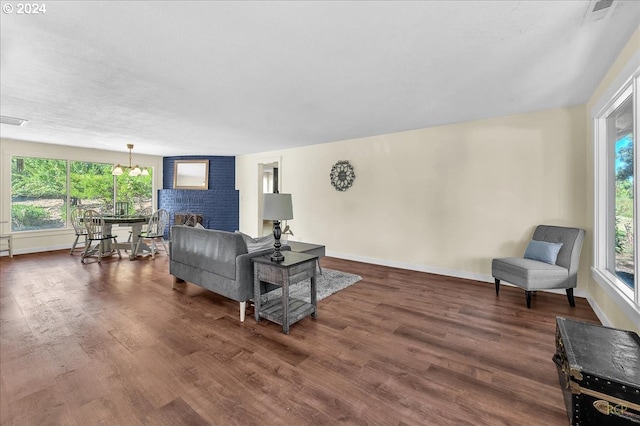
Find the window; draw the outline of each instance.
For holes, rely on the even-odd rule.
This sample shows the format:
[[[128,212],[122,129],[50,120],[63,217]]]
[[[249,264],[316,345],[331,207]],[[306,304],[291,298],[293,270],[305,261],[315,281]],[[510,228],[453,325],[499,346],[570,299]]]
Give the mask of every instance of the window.
[[[146,208],[153,208],[152,201],[152,171],[149,170],[149,176],[130,176],[126,173],[116,176],[116,201],[121,202],[126,202],[129,210],[126,214],[133,214],[141,211]]]
[[[34,158],[12,157],[12,179],[11,231],[66,228],[67,220],[66,199],[67,161],[61,160]]]
[[[71,161],[70,183],[69,187],[71,208],[80,207],[87,209],[92,209],[103,212],[108,212],[112,210],[114,205],[114,180],[111,171],[113,166],[110,164],[85,162]]]
[[[11,231],[22,231],[68,228],[68,212],[78,206],[95,209],[104,213],[112,213],[115,205],[114,200],[129,202],[129,215],[148,207],[152,207],[153,181],[151,169],[148,176],[131,177],[127,175],[115,176],[111,174],[113,164],[24,157],[12,157],[11,196]]]
[[[635,236],[635,231],[638,225],[637,181],[635,177],[638,165],[638,150],[636,146],[638,127],[638,77],[640,73],[636,71],[635,75],[621,88],[595,117],[594,141],[595,145],[595,254],[593,275],[595,280],[624,306],[640,314],[640,293],[638,282],[637,246]]]
[[[609,232],[614,240],[614,248],[611,252],[610,260],[606,268],[632,290],[635,286],[635,274],[634,225],[634,153],[632,97],[630,92],[623,100],[622,104],[618,107],[607,117],[608,139],[607,143],[611,151],[608,167],[612,170],[613,178],[609,179],[610,191],[616,195],[610,204],[610,216],[616,219],[610,223]]]

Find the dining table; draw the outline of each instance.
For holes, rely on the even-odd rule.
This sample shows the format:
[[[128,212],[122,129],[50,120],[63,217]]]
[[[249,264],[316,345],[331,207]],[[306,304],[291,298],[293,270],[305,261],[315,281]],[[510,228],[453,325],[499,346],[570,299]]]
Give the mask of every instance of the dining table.
[[[115,224],[120,227],[131,227],[132,237],[130,242],[121,242],[115,243],[111,242],[109,243],[105,241],[104,252],[109,253],[115,248],[129,250],[129,259],[134,260],[138,254],[136,249],[143,225],[149,222],[149,216],[143,216],[134,215],[130,216],[103,216],[105,227],[104,233],[110,235],[112,232],[112,228]],[[150,247],[143,242],[142,241],[138,249],[142,252],[147,251],[151,251]]]

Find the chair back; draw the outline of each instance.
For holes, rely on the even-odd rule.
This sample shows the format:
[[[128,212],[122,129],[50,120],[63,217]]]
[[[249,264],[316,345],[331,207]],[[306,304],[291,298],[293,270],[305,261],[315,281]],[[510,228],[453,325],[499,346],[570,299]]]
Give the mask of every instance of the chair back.
[[[153,212],[152,208],[148,207],[146,207],[138,212],[138,215],[144,217],[150,217],[153,213]]]
[[[129,203],[127,202],[116,202],[114,208],[114,215],[117,216],[123,216],[128,215],[129,209]]]
[[[577,274],[579,266],[579,261],[585,233],[584,229],[555,226],[543,225],[538,225],[532,237],[535,240],[563,244],[557,256],[556,265],[561,266],[569,270],[569,279],[573,284],[577,279]]]
[[[147,236],[151,238],[156,237],[164,236],[165,229],[169,221],[169,215],[168,211],[163,209],[159,209],[153,213],[149,221],[147,228]]]
[[[104,218],[98,211],[90,209],[85,211],[83,217],[83,223],[87,232],[88,238],[93,240],[106,238],[106,236],[104,232],[105,228]]]
[[[83,223],[82,219],[83,219],[84,212],[82,208],[78,207],[79,208],[75,208],[71,211],[71,215],[70,219],[76,235],[83,235],[87,234],[86,228]]]

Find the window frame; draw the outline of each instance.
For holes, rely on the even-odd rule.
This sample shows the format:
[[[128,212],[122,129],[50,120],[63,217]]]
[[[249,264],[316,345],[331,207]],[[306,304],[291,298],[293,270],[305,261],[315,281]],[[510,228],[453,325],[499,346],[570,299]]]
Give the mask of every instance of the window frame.
[[[639,192],[638,187],[639,153],[638,140],[639,89],[640,67],[610,96],[603,107],[598,110],[593,119],[594,169],[594,259],[592,269],[592,277],[614,300],[619,307],[631,318],[640,316],[640,286],[638,258],[638,242],[634,234],[634,274],[635,280],[634,289],[630,288],[608,269],[612,256],[615,256],[615,238],[609,230],[615,220],[615,216],[609,207],[615,202],[615,185],[611,185],[611,180],[615,181],[615,174],[610,165],[613,160],[611,156],[616,154],[609,143],[607,117],[631,95],[632,99],[634,127],[633,131],[634,151],[634,216],[633,221],[634,231],[637,235],[640,213],[638,199]]]
[[[8,161],[10,166],[13,162],[13,158],[31,158],[60,161],[66,161],[66,173],[65,184],[66,192],[65,203],[67,211],[70,212],[72,207],[71,202],[72,198],[71,193],[71,181],[72,163],[77,162],[103,164],[113,166],[111,162],[105,162],[86,160],[82,160],[67,158],[62,158],[51,155],[40,155],[32,153],[14,153],[8,154]],[[19,230],[15,230],[11,229],[13,195],[11,182],[13,178],[11,167],[9,167],[8,205],[9,205],[8,217],[10,230],[9,232],[14,235],[19,235],[39,233],[41,234],[54,233],[62,231],[67,231],[74,228],[71,223],[69,213],[66,217],[65,227]],[[151,169],[152,180],[151,181],[151,202],[153,206],[157,203],[156,194],[157,190],[156,186],[155,167],[151,166],[144,166]],[[113,194],[114,205],[118,195],[118,176],[112,175],[113,185]]]

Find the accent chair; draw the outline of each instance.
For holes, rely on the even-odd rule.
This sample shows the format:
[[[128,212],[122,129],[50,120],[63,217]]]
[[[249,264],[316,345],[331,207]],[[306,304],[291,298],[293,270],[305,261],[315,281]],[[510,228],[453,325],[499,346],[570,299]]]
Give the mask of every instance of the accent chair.
[[[501,280],[523,288],[525,293],[527,308],[531,308],[531,299],[532,293],[538,290],[559,289],[565,289],[570,306],[575,307],[573,291],[577,284],[577,276],[580,255],[585,233],[584,229],[556,226],[540,225],[535,228],[532,238],[523,257],[496,258],[492,260],[492,275],[495,281],[496,296],[499,295],[500,284]]]

